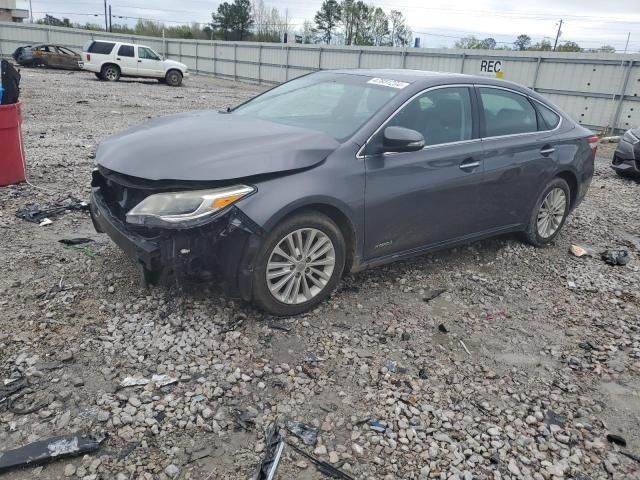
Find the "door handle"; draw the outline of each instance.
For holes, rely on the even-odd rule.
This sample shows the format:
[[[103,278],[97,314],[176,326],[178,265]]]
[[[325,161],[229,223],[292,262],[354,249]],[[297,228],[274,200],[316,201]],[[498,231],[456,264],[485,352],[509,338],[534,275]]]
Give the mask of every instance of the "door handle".
[[[461,170],[470,171],[480,166],[480,162],[478,161],[469,161],[465,163],[462,163],[459,167]]]
[[[138,60],[137,59],[138,63],[142,63],[142,60]]]
[[[121,58],[117,57],[117,60],[120,61],[121,61]]]
[[[555,152],[555,148],[548,145],[546,145],[540,150],[540,154],[544,156],[547,156]]]

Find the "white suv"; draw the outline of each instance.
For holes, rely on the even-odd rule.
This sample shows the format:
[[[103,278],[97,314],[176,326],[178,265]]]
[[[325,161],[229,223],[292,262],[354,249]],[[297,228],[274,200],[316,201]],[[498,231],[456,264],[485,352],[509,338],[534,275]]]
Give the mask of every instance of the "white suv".
[[[188,77],[187,66],[182,63],[170,60],[165,60],[152,49],[146,46],[116,42],[101,40],[93,40],[86,43],[82,53],[83,69],[94,73],[101,80],[116,81],[123,77],[138,77],[155,78],[172,86],[180,86],[184,77]]]

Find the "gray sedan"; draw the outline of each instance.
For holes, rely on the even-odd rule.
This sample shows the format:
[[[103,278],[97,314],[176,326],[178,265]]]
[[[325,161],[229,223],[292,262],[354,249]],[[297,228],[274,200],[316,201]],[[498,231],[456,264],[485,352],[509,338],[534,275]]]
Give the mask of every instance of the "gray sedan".
[[[313,308],[330,294],[344,274],[508,232],[520,232],[531,244],[542,247],[555,239],[569,214],[584,198],[593,175],[597,138],[537,93],[513,83],[484,77],[403,70],[344,70],[313,73],[285,83],[227,112],[200,111],[157,118],[107,139],[98,147],[92,185],[91,211],[96,230],[106,233],[139,264],[145,283],[164,283],[177,275],[220,275],[235,293],[273,315],[295,315]]]

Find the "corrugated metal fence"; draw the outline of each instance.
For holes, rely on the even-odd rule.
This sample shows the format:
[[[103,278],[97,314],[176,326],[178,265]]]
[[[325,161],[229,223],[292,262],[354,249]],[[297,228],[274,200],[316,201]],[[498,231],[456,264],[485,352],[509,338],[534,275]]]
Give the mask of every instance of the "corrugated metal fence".
[[[360,47],[187,40],[132,36],[48,26],[0,22],[0,55],[7,56],[22,44],[55,43],[79,49],[90,39],[107,39],[144,44],[171,58],[187,64],[192,71],[232,79],[272,84],[276,84],[319,69],[350,68],[404,68],[497,76],[520,83],[536,90],[557,104],[582,124],[591,128],[603,130],[613,127],[620,130],[640,125],[640,55],[500,51],[496,50],[472,50]]]

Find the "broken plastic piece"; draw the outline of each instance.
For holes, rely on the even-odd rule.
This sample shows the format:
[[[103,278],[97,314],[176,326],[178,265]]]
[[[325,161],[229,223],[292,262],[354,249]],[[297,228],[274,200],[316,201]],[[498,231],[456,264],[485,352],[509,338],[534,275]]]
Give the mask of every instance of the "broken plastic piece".
[[[119,384],[120,388],[123,388],[135,386],[143,386],[148,384],[149,380],[145,378],[141,378],[128,376]]]
[[[61,239],[58,241],[64,245],[71,246],[85,244],[94,242],[94,240],[89,238],[77,237],[79,238]]]
[[[61,436],[35,442],[12,450],[8,450],[0,451],[0,473],[6,472],[13,469],[45,463],[56,459],[80,455],[98,450],[106,435],[78,434],[73,435]]]
[[[586,256],[594,257],[596,252],[591,248],[587,246],[583,245],[572,244],[569,249],[570,253],[575,256],[579,258]]]
[[[371,429],[378,432],[383,432],[386,430],[386,426],[380,422],[376,420],[370,418],[367,422]]]
[[[317,438],[319,433],[319,428],[311,425],[300,422],[292,421],[287,421],[286,424],[287,429],[293,434],[302,440],[305,445],[311,446],[315,446],[317,442]]]
[[[617,265],[622,266],[628,264],[631,259],[628,250],[624,248],[620,248],[616,249],[609,249],[602,253],[602,258],[607,264],[615,266]]]
[[[266,437],[266,442],[265,453],[262,461],[255,476],[254,475],[255,480],[272,480],[275,476],[285,443],[280,433],[277,421],[273,423]]]
[[[426,292],[424,298],[423,296],[423,301],[428,302],[438,297],[447,291],[445,288],[439,288],[431,290],[430,290]]]
[[[156,386],[160,388],[163,387],[173,384],[178,383],[178,379],[165,374],[156,374],[152,376],[151,381],[156,384]]]
[[[613,443],[623,447],[626,447],[627,443],[625,439],[622,437],[618,435],[614,434],[607,434],[606,439],[611,443]]]

